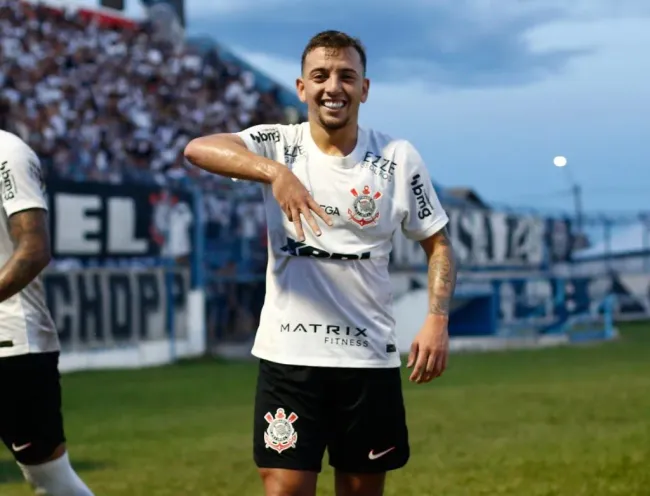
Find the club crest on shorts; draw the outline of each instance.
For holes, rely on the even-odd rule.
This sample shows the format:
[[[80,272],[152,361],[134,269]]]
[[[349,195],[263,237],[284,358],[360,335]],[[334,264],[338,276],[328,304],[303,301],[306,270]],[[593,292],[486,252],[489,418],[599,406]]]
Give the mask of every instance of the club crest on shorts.
[[[287,416],[283,408],[278,408],[274,417],[269,411],[264,417],[269,425],[264,435],[264,439],[266,444],[266,448],[270,448],[280,453],[290,448],[295,448],[298,436],[292,424],[299,418],[294,412]]]
[[[360,195],[354,187],[351,192],[355,199],[352,208],[348,209],[349,219],[356,223],[362,228],[376,223],[380,215],[378,210],[376,201],[382,197],[382,193],[378,191],[373,194],[368,186],[365,185]]]

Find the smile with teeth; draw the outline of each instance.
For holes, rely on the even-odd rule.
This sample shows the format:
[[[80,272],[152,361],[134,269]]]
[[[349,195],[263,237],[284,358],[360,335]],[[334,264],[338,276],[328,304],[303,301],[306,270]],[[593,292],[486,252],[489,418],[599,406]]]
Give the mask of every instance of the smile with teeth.
[[[340,101],[324,101],[323,104],[326,108],[333,109],[340,109],[344,107],[345,103],[346,102]]]

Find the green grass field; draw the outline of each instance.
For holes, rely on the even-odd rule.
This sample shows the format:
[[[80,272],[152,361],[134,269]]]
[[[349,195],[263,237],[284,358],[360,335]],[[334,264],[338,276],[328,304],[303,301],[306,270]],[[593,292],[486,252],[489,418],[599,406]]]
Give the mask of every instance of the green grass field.
[[[483,354],[452,355],[446,376],[427,386],[406,385],[406,398],[411,432],[412,458],[407,468],[388,476],[388,496],[465,496],[492,495],[553,496],[650,495],[650,325],[625,325],[619,342],[567,348]],[[203,495],[251,496],[263,494],[251,457],[252,401],[256,367],[251,363],[227,364],[213,360],[139,371],[79,373],[63,376],[65,410],[70,449],[76,467],[98,496],[196,496]],[[0,454],[0,495],[7,496],[31,495],[9,455]],[[319,485],[319,494],[332,495],[332,473],[328,466]]]

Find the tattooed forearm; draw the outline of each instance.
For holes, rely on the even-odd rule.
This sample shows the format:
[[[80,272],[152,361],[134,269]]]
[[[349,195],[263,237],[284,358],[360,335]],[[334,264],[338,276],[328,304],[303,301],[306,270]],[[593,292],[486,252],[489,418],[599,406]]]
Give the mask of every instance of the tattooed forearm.
[[[434,237],[432,249],[429,256],[428,272],[429,294],[430,303],[429,314],[448,316],[456,284],[456,277],[457,269],[452,246],[445,230]]]
[[[46,267],[50,260],[49,236],[45,211],[38,209],[21,211],[11,216],[9,220],[9,230],[14,246],[14,251],[12,255],[0,269],[0,302],[4,301],[22,290]]]

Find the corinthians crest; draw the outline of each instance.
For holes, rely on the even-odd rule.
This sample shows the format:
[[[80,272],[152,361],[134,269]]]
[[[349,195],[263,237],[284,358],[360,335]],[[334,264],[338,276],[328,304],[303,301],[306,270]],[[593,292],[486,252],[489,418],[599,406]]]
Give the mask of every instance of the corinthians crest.
[[[348,209],[349,219],[355,222],[362,228],[375,223],[380,216],[377,206],[376,201],[381,198],[382,193],[378,191],[372,194],[370,188],[366,185],[360,195],[355,188],[350,191],[355,198],[352,208]]]
[[[269,425],[264,435],[264,439],[266,444],[266,448],[270,448],[280,453],[290,448],[295,448],[298,436],[292,424],[299,418],[294,412],[287,417],[284,409],[278,408],[274,417],[269,411],[264,417]]]

